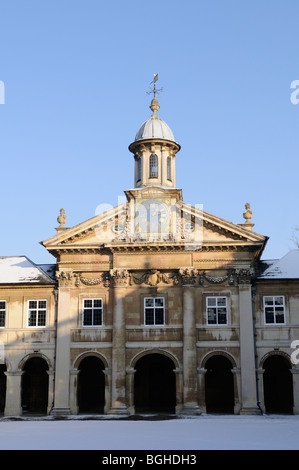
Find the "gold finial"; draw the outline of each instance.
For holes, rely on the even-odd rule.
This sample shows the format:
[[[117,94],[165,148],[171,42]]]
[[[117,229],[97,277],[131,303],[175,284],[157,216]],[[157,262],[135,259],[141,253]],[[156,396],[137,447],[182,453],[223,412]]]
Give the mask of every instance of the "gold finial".
[[[156,115],[157,110],[158,111],[160,107],[157,100],[156,95],[163,91],[163,88],[157,89],[156,87],[156,83],[158,80],[158,74],[154,74],[154,79],[150,84],[150,85],[154,84],[152,89],[151,87],[147,93],[148,95],[152,93],[154,94],[154,97],[151,102],[150,109],[153,111],[153,115]]]
[[[56,228],[57,231],[64,230],[67,228],[63,226],[66,223],[67,219],[65,215],[65,211],[62,207],[62,209],[60,209],[60,214],[57,218],[58,223],[60,224],[59,227]]]

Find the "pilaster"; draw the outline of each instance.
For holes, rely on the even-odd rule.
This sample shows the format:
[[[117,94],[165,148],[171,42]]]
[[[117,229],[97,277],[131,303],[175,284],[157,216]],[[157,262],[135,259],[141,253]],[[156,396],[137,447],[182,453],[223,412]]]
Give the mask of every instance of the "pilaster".
[[[248,269],[242,269],[237,271],[239,294],[240,337],[240,352],[241,374],[241,407],[240,414],[261,414],[257,404],[256,371],[255,362],[254,334],[252,304],[251,281],[252,272]]]
[[[21,401],[21,378],[24,372],[20,370],[15,371],[8,371],[4,372],[7,378],[6,381],[6,403],[4,413],[5,416],[19,416],[22,414]]]
[[[196,337],[195,307],[194,302],[194,290],[197,274],[196,270],[188,268],[180,270],[180,273],[182,281],[183,303],[183,405],[182,414],[201,414],[201,411],[198,405],[197,370]]]
[[[113,327],[112,350],[111,390],[111,407],[107,414],[126,415],[128,414],[126,399],[126,359],[125,350],[126,342],[125,319],[124,301],[126,293],[126,286],[128,285],[129,277],[128,271],[124,269],[113,269],[110,273],[112,280],[114,298],[113,315]]]

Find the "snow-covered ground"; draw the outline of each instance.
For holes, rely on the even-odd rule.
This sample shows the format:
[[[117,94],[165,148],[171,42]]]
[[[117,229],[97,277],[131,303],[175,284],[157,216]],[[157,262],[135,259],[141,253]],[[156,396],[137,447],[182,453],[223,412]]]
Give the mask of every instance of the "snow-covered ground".
[[[193,450],[291,450],[299,450],[299,416],[264,415],[260,416],[237,416],[203,415],[196,417],[189,417],[165,420],[120,420],[116,418],[101,420],[79,418],[62,420],[44,419],[25,419],[21,421],[5,418],[0,419],[0,450],[74,450]]]

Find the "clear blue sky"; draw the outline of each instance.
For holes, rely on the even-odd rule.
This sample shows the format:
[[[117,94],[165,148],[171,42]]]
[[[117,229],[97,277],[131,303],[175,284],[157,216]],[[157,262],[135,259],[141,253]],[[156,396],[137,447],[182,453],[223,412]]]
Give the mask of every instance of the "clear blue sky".
[[[38,242],[55,235],[56,219],[62,206],[66,212],[68,226],[73,226],[95,215],[98,204],[116,205],[124,190],[133,187],[133,157],[128,148],[141,124],[150,116],[150,99],[146,94],[154,73],[159,73],[159,86],[165,91],[159,96],[160,117],[168,123],[182,148],[177,157],[177,186],[183,190],[184,201],[191,204],[203,204],[203,210],[235,223],[243,223],[244,204],[249,201],[253,213],[254,231],[270,237],[263,259],[279,258],[294,247],[291,240],[294,228],[299,225],[298,199],[299,189],[299,106],[291,103],[291,82],[299,79],[299,2],[295,0],[205,0],[114,1],[90,0],[0,0],[0,79],[5,85],[5,104],[0,104],[1,238],[0,255],[26,255],[38,264],[56,261]]]

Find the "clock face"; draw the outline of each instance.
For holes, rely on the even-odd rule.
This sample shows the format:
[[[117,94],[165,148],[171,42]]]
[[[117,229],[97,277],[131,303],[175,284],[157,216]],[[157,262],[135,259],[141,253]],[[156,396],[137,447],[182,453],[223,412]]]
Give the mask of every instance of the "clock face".
[[[156,235],[162,233],[169,233],[170,229],[170,201],[166,199],[149,199],[147,200],[143,199],[136,202],[135,211],[135,231],[138,233],[145,233],[151,235]]]

